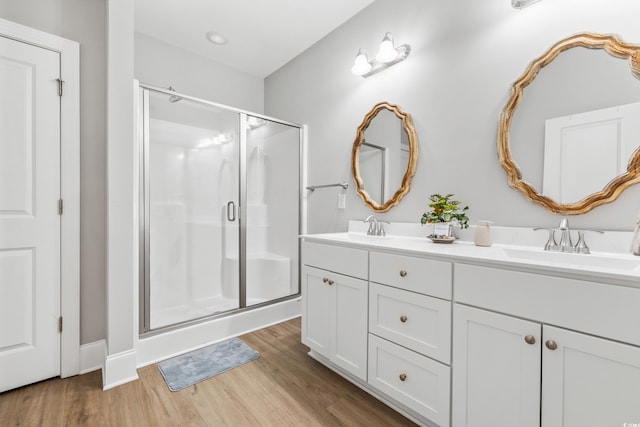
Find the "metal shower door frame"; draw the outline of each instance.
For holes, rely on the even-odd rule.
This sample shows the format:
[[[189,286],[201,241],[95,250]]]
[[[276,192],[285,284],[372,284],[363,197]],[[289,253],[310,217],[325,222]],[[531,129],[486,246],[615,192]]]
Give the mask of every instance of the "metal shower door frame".
[[[139,215],[139,284],[139,334],[146,335],[183,327],[187,325],[245,310],[251,309],[300,296],[300,246],[298,241],[298,289],[296,294],[290,295],[247,307],[247,285],[246,281],[247,251],[247,144],[248,117],[254,117],[299,129],[299,135],[298,220],[298,235],[302,232],[303,225],[302,210],[303,203],[302,186],[303,178],[302,168],[303,164],[304,136],[303,126],[206,100],[179,93],[172,89],[160,88],[138,82],[138,92],[140,99],[138,113],[143,125],[139,127],[140,155],[141,162],[139,182],[139,205],[141,211]],[[239,182],[239,201],[237,209],[238,214],[236,219],[239,223],[239,308],[221,313],[213,313],[212,315],[154,329],[150,328],[150,293],[151,289],[150,276],[150,220],[149,145],[149,95],[151,91],[196,102],[211,107],[239,114]]]

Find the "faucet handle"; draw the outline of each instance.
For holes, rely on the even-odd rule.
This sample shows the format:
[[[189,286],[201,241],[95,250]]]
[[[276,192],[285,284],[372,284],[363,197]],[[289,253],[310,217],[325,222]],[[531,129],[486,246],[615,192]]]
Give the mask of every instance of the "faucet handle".
[[[532,230],[536,231],[540,230],[544,230],[548,231],[549,235],[548,236],[548,240],[545,245],[544,248],[545,251],[555,251],[559,250],[558,244],[557,243],[555,239],[555,230],[550,228],[541,227],[537,227]]]
[[[377,226],[376,235],[379,236],[386,236],[386,232],[384,228],[384,224],[391,224],[387,221],[379,220],[377,222]]]
[[[575,246],[575,251],[576,253],[587,254],[591,254],[590,250],[587,245],[584,236],[585,232],[594,232],[602,234],[604,234],[604,232],[600,230],[594,230],[589,229],[585,230],[578,230],[578,241]]]

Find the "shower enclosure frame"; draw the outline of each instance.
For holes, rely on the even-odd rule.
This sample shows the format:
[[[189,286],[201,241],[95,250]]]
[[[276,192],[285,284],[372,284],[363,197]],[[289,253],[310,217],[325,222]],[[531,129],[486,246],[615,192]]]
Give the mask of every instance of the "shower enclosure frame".
[[[299,129],[298,182],[298,235],[301,235],[304,228],[303,221],[303,195],[302,191],[304,179],[303,173],[304,159],[304,127],[298,124],[255,113],[207,100],[176,92],[173,88],[167,89],[143,83],[138,83],[138,94],[140,101],[138,105],[138,115],[143,124],[139,128],[138,142],[140,163],[139,186],[139,267],[139,333],[140,337],[153,335],[214,319],[228,316],[241,312],[255,309],[280,302],[295,299],[301,297],[301,275],[300,266],[301,248],[299,238],[297,246],[297,293],[247,306],[246,278],[247,246],[247,149],[247,126],[248,116]],[[179,101],[183,99],[222,110],[239,114],[239,196],[239,203],[236,209],[239,222],[239,295],[238,308],[215,313],[174,324],[151,329],[150,294],[151,290],[150,275],[150,199],[149,158],[149,119],[148,108],[150,91],[165,94]]]

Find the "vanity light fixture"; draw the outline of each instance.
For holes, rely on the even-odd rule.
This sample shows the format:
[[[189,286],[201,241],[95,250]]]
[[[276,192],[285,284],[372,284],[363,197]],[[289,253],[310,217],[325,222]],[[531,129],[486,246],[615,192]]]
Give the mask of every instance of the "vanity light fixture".
[[[360,49],[356,56],[354,64],[351,70],[352,73],[366,78],[407,58],[410,52],[410,47],[407,43],[396,48],[393,43],[393,37],[391,33],[387,32],[382,41],[378,52],[374,60],[369,61],[365,53]]]
[[[539,1],[541,0],[511,0],[512,6],[514,8],[518,9],[522,9],[526,7]]]

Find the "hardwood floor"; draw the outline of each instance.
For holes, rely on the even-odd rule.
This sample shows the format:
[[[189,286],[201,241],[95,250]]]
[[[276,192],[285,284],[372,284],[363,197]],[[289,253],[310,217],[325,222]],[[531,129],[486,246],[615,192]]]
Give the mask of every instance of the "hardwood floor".
[[[308,348],[300,342],[300,318],[242,336],[243,340],[261,354],[259,359],[177,392],[170,392],[155,364],[139,369],[140,380],[103,392],[100,371],[65,379],[53,379],[0,394],[0,426],[251,426],[409,426],[413,423],[306,355]]]

